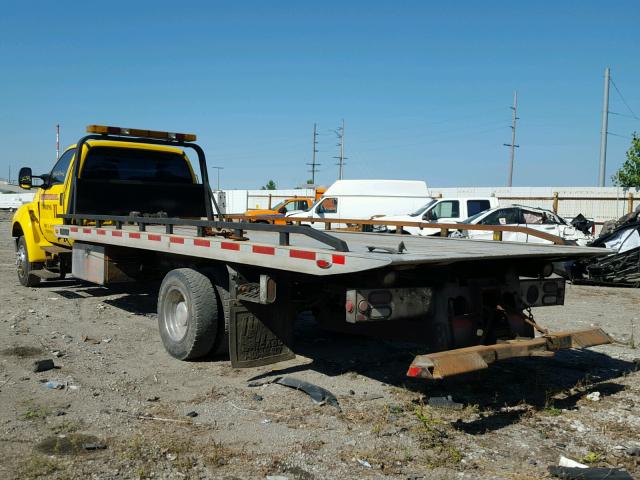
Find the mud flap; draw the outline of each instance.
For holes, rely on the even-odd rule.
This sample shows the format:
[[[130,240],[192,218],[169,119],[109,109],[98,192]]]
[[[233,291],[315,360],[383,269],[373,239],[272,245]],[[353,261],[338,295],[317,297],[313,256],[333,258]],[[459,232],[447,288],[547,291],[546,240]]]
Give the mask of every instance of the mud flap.
[[[289,308],[275,305],[261,305],[253,303],[234,301],[230,307],[229,342],[229,350],[232,368],[241,368],[261,366],[295,358],[295,354],[290,348],[293,344],[293,318]]]

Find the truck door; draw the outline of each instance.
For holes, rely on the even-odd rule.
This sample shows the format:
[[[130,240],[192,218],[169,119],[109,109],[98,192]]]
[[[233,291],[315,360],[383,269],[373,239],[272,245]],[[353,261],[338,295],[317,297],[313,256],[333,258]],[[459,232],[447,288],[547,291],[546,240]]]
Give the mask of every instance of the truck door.
[[[42,188],[39,204],[39,220],[40,228],[45,239],[53,243],[57,242],[53,226],[62,224],[62,219],[56,217],[58,215],[64,213],[67,200],[68,190],[67,188],[68,182],[67,174],[76,150],[72,149],[65,152],[56,163]]]
[[[430,221],[436,223],[450,223],[458,221],[460,216],[460,202],[457,200],[444,200],[438,202],[425,213],[422,220]]]

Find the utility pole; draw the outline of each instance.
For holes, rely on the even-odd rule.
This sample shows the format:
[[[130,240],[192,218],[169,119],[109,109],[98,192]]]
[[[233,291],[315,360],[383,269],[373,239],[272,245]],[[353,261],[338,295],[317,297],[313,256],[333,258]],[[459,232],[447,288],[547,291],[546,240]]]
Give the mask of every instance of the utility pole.
[[[315,184],[315,175],[317,171],[317,167],[321,164],[316,164],[316,153],[318,153],[317,146],[318,142],[317,141],[317,125],[315,122],[313,127],[312,158],[312,162],[306,164],[312,167],[310,171],[312,175],[311,179],[314,186]]]
[[[510,155],[509,170],[507,186],[512,187],[513,174],[513,170],[515,157],[515,148],[520,147],[516,143],[516,129],[517,121],[519,118],[517,115],[517,91],[514,91],[514,95],[513,106],[509,108],[511,108],[513,112],[512,115],[512,136],[510,144],[504,144],[502,145],[510,147]]]
[[[606,66],[604,76],[604,91],[602,115],[601,140],[600,145],[599,175],[598,180],[598,186],[605,187],[606,163],[607,146],[608,124],[609,102],[610,72],[610,68]]]
[[[60,126],[58,123],[56,126],[56,161],[59,159],[60,155]]]
[[[340,147],[340,152],[339,156],[333,158],[339,159],[339,163],[335,164],[339,166],[339,174],[338,179],[343,179],[344,167],[345,163],[344,160],[348,159],[344,155],[344,145],[345,125],[344,118],[342,121],[342,126],[335,130],[336,135],[338,136],[339,142],[337,145]]]
[[[216,166],[211,166],[212,169],[216,169],[217,171],[217,191],[220,191],[220,170],[224,169],[224,167]]]

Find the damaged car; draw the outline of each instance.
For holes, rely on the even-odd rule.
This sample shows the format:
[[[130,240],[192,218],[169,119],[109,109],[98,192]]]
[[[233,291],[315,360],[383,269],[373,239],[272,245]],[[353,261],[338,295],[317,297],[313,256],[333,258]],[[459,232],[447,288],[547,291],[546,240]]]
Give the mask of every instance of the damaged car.
[[[575,262],[571,270],[571,277],[577,283],[588,283],[606,285],[640,286],[640,206],[635,211],[624,216],[615,221],[606,222],[599,237],[590,243],[589,246],[607,248],[613,251],[611,255],[592,260]]]
[[[557,236],[569,243],[584,246],[594,239],[587,228],[580,229],[549,210],[519,205],[511,205],[498,207],[476,214],[459,223],[465,224],[495,226],[515,226],[524,227]],[[536,243],[552,243],[551,241],[522,232],[516,232],[504,231],[502,240],[506,241]],[[450,237],[492,240],[494,231],[490,230],[457,230],[450,233]]]

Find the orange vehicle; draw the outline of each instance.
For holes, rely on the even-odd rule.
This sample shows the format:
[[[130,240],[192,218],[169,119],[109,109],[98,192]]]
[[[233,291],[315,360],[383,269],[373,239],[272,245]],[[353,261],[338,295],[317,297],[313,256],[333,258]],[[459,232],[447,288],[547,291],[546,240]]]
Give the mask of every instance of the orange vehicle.
[[[298,196],[287,198],[270,208],[264,209],[249,209],[243,214],[247,217],[261,217],[254,219],[249,218],[249,222],[280,224],[286,224],[284,217],[287,213],[298,210],[308,210],[316,200],[320,198],[327,189],[323,187],[317,187],[315,191],[314,197],[298,197]]]

